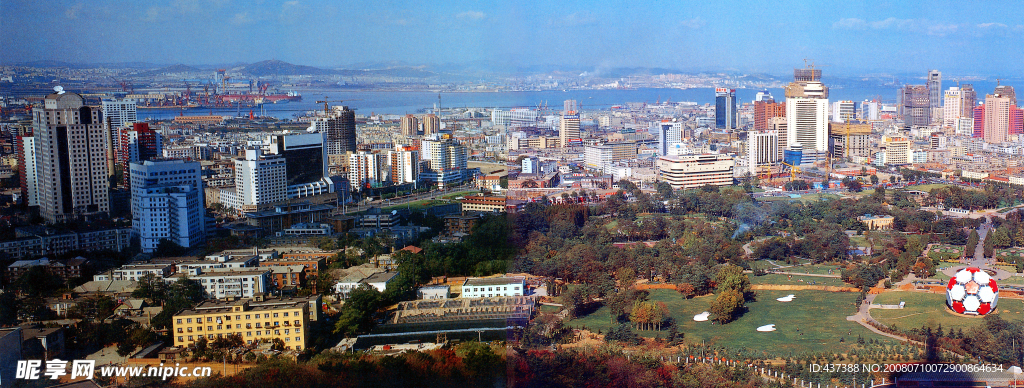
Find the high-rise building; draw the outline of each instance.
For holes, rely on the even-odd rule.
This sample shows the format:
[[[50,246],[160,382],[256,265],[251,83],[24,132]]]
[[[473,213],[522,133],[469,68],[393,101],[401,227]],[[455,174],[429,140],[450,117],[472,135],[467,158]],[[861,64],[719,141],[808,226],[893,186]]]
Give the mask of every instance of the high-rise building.
[[[204,198],[203,183],[201,177],[201,167],[199,163],[180,160],[161,159],[156,160],[132,161],[129,165],[131,195],[132,227],[140,237],[142,252],[154,252],[162,240],[167,240],[185,248],[199,246],[205,241]]]
[[[943,113],[940,109],[942,107],[943,99],[941,72],[937,70],[929,70],[927,77],[927,81],[926,85],[929,92],[929,109],[932,122],[938,122],[942,119],[939,115]]]
[[[287,200],[288,183],[287,170],[285,158],[278,155],[264,155],[262,149],[256,148],[250,148],[245,150],[244,158],[238,158],[234,160],[235,170],[235,187],[234,202],[240,211],[255,211],[267,209],[273,204],[283,202]]]
[[[508,128],[531,127],[536,126],[537,118],[537,111],[525,108],[499,109],[492,109],[491,116],[492,125],[503,126]]]
[[[36,144],[40,213],[44,220],[53,223],[70,220],[79,216],[106,214],[109,210],[108,155],[107,155],[109,132],[105,130],[100,109],[96,107],[85,106],[83,98],[79,94],[65,92],[58,86],[57,92],[44,97],[43,105],[33,108],[33,132]]]
[[[955,129],[962,115],[963,111],[963,96],[960,88],[953,86],[944,92],[943,115],[943,128],[948,129]]]
[[[540,174],[539,161],[538,157],[525,157],[521,163],[521,174]]]
[[[569,147],[573,143],[579,144],[581,139],[580,122],[580,117],[578,113],[574,112],[570,112],[567,114],[562,116],[559,129],[560,145],[563,148]]]
[[[774,102],[774,99],[771,93],[766,89],[763,90],[758,92],[755,97],[755,103],[757,102],[766,101],[770,101]]]
[[[788,128],[787,119],[784,117],[775,117],[770,120],[769,129],[777,133],[778,141],[778,155],[777,160],[783,160],[784,152],[787,149],[789,144],[788,139]]]
[[[390,181],[395,184],[403,184],[414,183],[418,181],[420,172],[420,161],[419,150],[414,147],[406,147],[400,146],[393,150],[388,152],[387,157],[387,164],[390,169]]]
[[[735,96],[735,89],[721,88],[715,88],[716,98],[716,114],[715,121],[717,129],[733,129],[737,128],[737,106]]]
[[[325,135],[321,133],[279,133],[268,136],[269,154],[282,156],[285,160],[287,184],[287,199],[293,199],[335,193],[334,182],[328,178],[328,158],[327,145],[324,140]]]
[[[699,155],[663,156],[658,159],[657,164],[659,171],[659,180],[667,183],[675,189],[686,189],[702,187],[706,185],[719,186],[733,185],[733,174],[735,161],[732,156],[724,154],[703,154]]]
[[[130,125],[137,122],[137,102],[133,99],[114,99],[112,100],[105,100],[101,101],[102,110],[104,119],[109,122],[111,126],[110,130],[116,130]]]
[[[1011,131],[1011,127],[1019,125],[1016,118],[1018,109],[1016,105],[1015,90],[1009,86],[998,86],[994,93],[986,96],[984,105],[980,107],[982,116],[981,136],[986,143],[1002,143],[1008,141]],[[1012,130],[1016,133],[1016,127]]]
[[[578,101],[570,99],[571,100],[563,100],[563,109],[562,114],[568,114],[571,112],[580,112]]]
[[[983,138],[985,131],[985,114],[986,106],[983,104],[979,105],[973,109],[973,126],[972,137],[977,138]]]
[[[977,105],[977,95],[972,84],[962,84],[960,87],[962,102],[962,109],[961,117],[973,117],[974,113],[974,109]]]
[[[588,145],[584,147],[584,160],[586,167],[599,170],[606,174],[610,173],[610,169],[613,163],[618,161],[635,159],[637,154],[637,146],[635,142],[610,142],[605,144]]]
[[[120,146],[117,152],[117,160],[124,177],[124,183],[127,187],[130,177],[127,173],[129,169],[129,163],[148,160],[162,156],[162,135],[158,132],[150,129],[148,123],[134,123],[131,128],[123,128],[119,130],[119,141],[117,142]]]
[[[879,102],[874,100],[870,101],[866,100],[860,103],[859,120],[880,120],[881,105]]]
[[[931,100],[930,92],[927,85],[905,85],[900,92],[900,96],[899,113],[907,127],[915,127],[926,126],[931,123]]]
[[[772,119],[776,117],[785,117],[786,111],[785,102],[777,103],[772,99],[768,99],[754,102],[754,130],[761,131],[769,129]]]
[[[419,130],[419,123],[416,117],[411,114],[405,114],[400,121],[400,130],[403,135],[408,136],[414,136],[418,134]]]
[[[887,135],[883,137],[883,147],[885,151],[885,164],[890,165],[905,165],[911,163],[910,140],[905,137],[899,136]]]
[[[439,133],[441,129],[440,123],[440,119],[436,114],[431,113],[424,116],[423,121],[423,135],[426,136]]]
[[[384,155],[376,152],[370,152],[360,151],[355,153],[349,154],[349,161],[348,176],[351,187],[356,190],[364,188],[375,187],[380,186],[384,181],[388,180],[387,173],[389,172],[386,166],[387,162]]]
[[[440,134],[431,139],[425,139],[421,141],[422,157],[427,163],[427,170],[422,170],[420,174],[421,180],[443,187],[453,183],[461,182],[466,179],[466,172],[468,153],[466,146],[460,143],[447,134]]]
[[[327,155],[337,155],[356,151],[356,135],[355,112],[351,110],[346,106],[335,107],[333,114],[329,117],[317,118],[323,121],[325,140]]]
[[[831,108],[832,122],[845,122],[849,120],[855,120],[857,116],[856,102],[847,100],[848,101],[837,101],[832,103]]]
[[[18,136],[18,144],[17,142],[20,173],[20,179],[23,202],[29,206],[39,206],[39,192],[38,167],[35,139],[31,134]]]
[[[668,120],[663,120],[660,124],[658,151],[659,156],[668,155],[668,150],[672,144],[680,143],[682,140],[682,123]]]
[[[795,69],[794,74],[794,81],[785,88],[786,98],[787,148],[799,143],[804,151],[814,151],[823,153],[828,151],[828,88],[820,82],[820,70],[814,69]]]
[[[753,131],[748,133],[747,146],[747,152],[748,172],[753,176],[758,175],[766,170],[770,172],[770,168],[777,163],[779,154],[778,145],[778,133],[773,131]]]

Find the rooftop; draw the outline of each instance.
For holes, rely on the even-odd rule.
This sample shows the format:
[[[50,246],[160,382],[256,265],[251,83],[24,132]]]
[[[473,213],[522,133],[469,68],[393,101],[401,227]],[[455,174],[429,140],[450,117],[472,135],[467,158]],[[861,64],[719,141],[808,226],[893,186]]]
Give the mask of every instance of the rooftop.
[[[515,277],[497,277],[493,278],[470,278],[465,281],[464,286],[486,286],[505,285],[522,283],[525,281],[523,278]]]

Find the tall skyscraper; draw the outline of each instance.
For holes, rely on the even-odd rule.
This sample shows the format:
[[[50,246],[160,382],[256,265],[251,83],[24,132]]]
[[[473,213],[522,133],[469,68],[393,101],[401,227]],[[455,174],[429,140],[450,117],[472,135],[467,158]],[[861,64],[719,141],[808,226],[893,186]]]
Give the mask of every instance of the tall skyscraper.
[[[400,121],[400,130],[403,135],[408,136],[414,136],[418,134],[419,128],[419,123],[416,117],[411,114],[405,114]]]
[[[981,130],[983,139],[987,143],[1002,143],[1008,141],[1008,138],[1011,133],[1011,125],[1017,115],[1019,110],[1016,105],[1015,90],[1009,86],[998,86],[994,93],[986,96],[982,111],[983,124]]]
[[[165,239],[183,247],[197,247],[205,241],[204,194],[200,163],[163,159],[159,160],[134,161],[129,164],[131,195],[132,227],[139,236],[143,252],[151,252],[157,249],[161,240]]]
[[[426,136],[439,133],[441,129],[441,125],[440,118],[436,115],[431,113],[426,115],[423,120],[423,135]]]
[[[930,92],[927,85],[905,85],[900,92],[900,98],[899,113],[907,127],[915,127],[926,126],[931,123],[931,100]]]
[[[664,120],[660,123],[659,140],[659,145],[658,152],[659,156],[663,156],[668,155],[669,147],[673,144],[682,142],[682,122]]]
[[[23,202],[29,206],[39,206],[39,190],[38,167],[35,138],[30,134],[18,136],[18,153],[20,173],[21,187],[23,198]]]
[[[466,172],[468,153],[466,146],[460,143],[447,134],[442,134],[430,139],[421,140],[422,157],[427,163],[429,169],[421,171],[420,176],[423,181],[436,184],[440,187],[444,187],[450,184],[460,182],[466,179]]]
[[[117,152],[117,161],[122,170],[124,178],[124,184],[127,186],[130,182],[130,177],[128,173],[130,163],[154,159],[162,156],[162,136],[160,133],[150,129],[148,123],[134,123],[131,128],[123,128],[119,130],[119,139],[118,143],[120,146]]]
[[[264,155],[262,149],[256,148],[250,148],[245,150],[244,158],[238,158],[234,160],[235,170],[235,189],[231,200],[225,200],[225,192],[221,192],[222,202],[226,205],[235,205],[236,210],[245,211],[255,211],[269,208],[272,204],[286,201],[288,197],[288,179],[285,159],[279,155]]]
[[[963,111],[963,97],[959,87],[951,87],[944,92],[943,115],[943,127],[949,129],[955,129]]]
[[[849,120],[856,120],[857,116],[856,102],[847,100],[848,101],[836,101],[831,104],[831,122],[845,122]]]
[[[390,181],[394,184],[403,184],[414,183],[418,181],[420,172],[420,162],[419,150],[414,147],[399,146],[394,150],[387,152],[387,164],[390,170]]]
[[[102,110],[104,119],[109,121],[111,125],[110,129],[115,130],[132,124],[138,121],[137,116],[137,102],[133,99],[115,99],[111,100],[105,100],[101,101]]]
[[[577,100],[563,100],[563,109],[562,114],[568,114],[571,112],[580,112],[579,105]]]
[[[735,96],[735,89],[721,88],[715,88],[716,98],[716,116],[715,121],[717,129],[737,129],[737,106]]]
[[[356,134],[355,113],[346,106],[335,107],[332,117],[323,118],[325,121],[326,149],[328,155],[338,155],[356,151]]]
[[[777,103],[772,99],[765,100],[757,101],[754,104],[754,129],[760,131],[766,130],[770,129],[770,124],[773,117],[785,117],[786,111],[785,106],[785,102]]]
[[[46,96],[42,105],[33,109],[33,124],[38,164],[40,215],[49,223],[68,221],[80,216],[105,214],[109,211],[108,159],[107,155],[109,131],[105,131],[101,110],[97,107],[85,106],[83,98],[79,94],[65,92],[57,86],[57,92]]]
[[[327,146],[324,140],[324,134],[318,133],[276,133],[268,137],[267,145],[269,144],[268,154],[282,156],[285,160],[287,184],[287,199],[302,198],[326,194],[335,193],[333,181],[328,178],[328,159]]]
[[[389,170],[385,167],[387,163],[384,155],[376,152],[370,152],[360,151],[349,155],[349,160],[348,177],[351,187],[356,190],[377,186],[388,179],[387,174]]]
[[[961,117],[973,117],[974,108],[977,106],[977,95],[972,84],[962,84],[960,87],[962,102],[962,110]]]
[[[881,104],[877,101],[874,100],[870,101],[866,100],[860,103],[859,116],[858,118],[861,120],[877,120],[880,118]]]
[[[828,151],[828,88],[820,80],[821,71],[816,69],[794,69],[794,81],[785,87],[786,101],[786,124],[787,148],[799,144],[804,152],[808,154],[812,152],[824,153]]]
[[[574,142],[578,144],[581,138],[580,123],[580,115],[574,111],[572,111],[567,114],[563,115],[560,121],[560,130],[559,130],[560,146],[564,149]]]
[[[942,111],[939,109],[942,107],[943,99],[941,72],[937,70],[929,70],[927,77],[927,81],[926,85],[929,93],[929,109],[932,122],[940,122]]]
[[[753,177],[766,171],[770,171],[771,166],[777,162],[779,153],[778,146],[778,133],[774,131],[753,131],[748,133],[747,146],[747,153],[748,171]]]

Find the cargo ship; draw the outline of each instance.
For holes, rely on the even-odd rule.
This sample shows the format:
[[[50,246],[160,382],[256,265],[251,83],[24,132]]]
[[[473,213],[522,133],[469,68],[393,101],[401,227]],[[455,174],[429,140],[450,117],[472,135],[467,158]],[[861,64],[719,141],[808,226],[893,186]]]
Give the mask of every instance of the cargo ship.
[[[301,101],[302,97],[300,93],[293,91],[291,91],[284,94],[230,94],[216,95],[215,99],[222,103],[234,104],[239,102],[256,104],[263,103],[276,103],[297,101]]]

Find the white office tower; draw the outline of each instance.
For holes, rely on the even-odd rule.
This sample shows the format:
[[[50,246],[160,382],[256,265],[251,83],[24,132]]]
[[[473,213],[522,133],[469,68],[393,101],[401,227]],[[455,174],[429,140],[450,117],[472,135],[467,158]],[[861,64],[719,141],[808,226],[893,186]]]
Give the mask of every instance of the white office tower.
[[[382,154],[360,151],[349,155],[349,163],[348,176],[351,187],[357,190],[370,187],[377,186],[388,179],[386,165],[386,159]]]
[[[832,103],[831,110],[832,122],[839,122],[841,123],[858,119],[857,118],[856,103],[852,101],[837,101]]]
[[[540,174],[539,161],[538,157],[527,157],[522,160],[521,169],[521,174]]]
[[[143,252],[153,252],[159,245],[160,241],[165,239],[185,248],[199,246],[205,241],[204,216],[204,195],[200,164],[196,162],[187,162],[183,160],[158,159],[129,163],[131,192],[132,227],[139,236]]]
[[[682,139],[682,123],[680,122],[662,121],[660,124],[658,151],[659,156],[664,156],[669,154],[669,150],[672,144],[681,143]]]
[[[263,155],[262,149],[256,148],[245,149],[245,158],[235,159],[235,200],[241,211],[254,211],[266,208],[271,204],[285,201],[287,197],[287,184],[286,163],[283,157],[276,155]]]
[[[943,92],[941,88],[942,84],[941,77],[942,79],[941,72],[937,70],[929,70],[927,77],[927,87],[929,95],[929,108],[931,112],[932,123],[942,123],[942,118],[937,116],[945,114],[942,109],[943,97]]]
[[[24,136],[20,138],[22,142],[24,166],[21,167],[21,174],[24,174],[26,185],[26,197],[23,201],[29,206],[39,206],[39,186],[38,171],[37,167],[38,163],[34,136]]]
[[[394,150],[387,153],[387,165],[390,171],[390,181],[395,184],[403,184],[414,183],[418,181],[420,173],[420,160],[419,151],[413,147],[407,147],[399,146]]]
[[[859,116],[860,120],[879,120],[880,117],[881,105],[878,101],[864,101],[860,103]]]
[[[494,108],[491,113],[491,117],[492,125],[500,125],[508,128],[531,127],[536,126],[537,118],[537,111],[525,108],[503,109]]]
[[[468,152],[466,147],[447,134],[442,134],[431,139],[421,140],[422,158],[428,162],[428,170],[421,171],[421,177],[423,181],[434,183],[442,187],[465,180]]]
[[[578,113],[574,112],[568,112],[570,113],[562,116],[559,125],[560,147],[564,148],[568,147],[570,143],[574,143],[579,144],[581,139],[580,122],[580,117]]]
[[[804,152],[812,152],[823,153],[828,151],[828,88],[816,79],[812,81],[791,82],[786,88],[786,112],[788,144],[800,143],[804,148]]]
[[[33,131],[36,144],[40,214],[46,222],[51,223],[71,220],[80,216],[101,215],[109,211],[108,157],[107,152],[109,134],[105,133],[100,109],[83,105],[83,97],[77,94],[64,92],[62,88],[56,87],[57,92],[46,96],[42,105],[33,109]]]
[[[111,129],[118,129],[132,124],[137,122],[137,102],[133,99],[115,99],[101,101],[104,120],[108,120],[111,125]]]
[[[942,115],[944,128],[954,128],[958,125],[958,121],[961,116],[963,108],[963,100],[962,93],[959,87],[951,87],[944,92],[944,98],[943,111]]]
[[[328,178],[328,153],[326,138],[329,134],[329,133],[279,133],[268,136],[267,141],[269,155],[279,155],[285,159],[287,186],[287,199],[303,198],[327,194],[335,192],[333,181]]]
[[[771,167],[777,163],[779,154],[778,147],[779,141],[777,132],[773,131],[764,131],[760,132],[749,132],[747,142],[747,153],[748,171],[752,176],[756,176],[762,173],[771,171]]]

